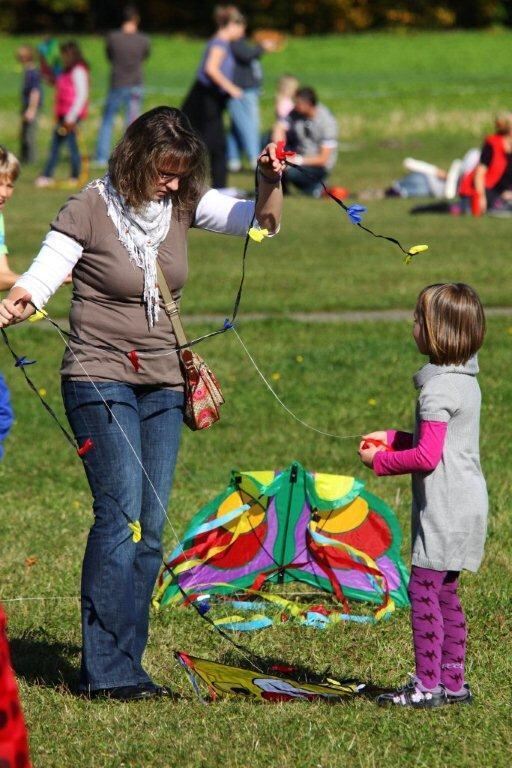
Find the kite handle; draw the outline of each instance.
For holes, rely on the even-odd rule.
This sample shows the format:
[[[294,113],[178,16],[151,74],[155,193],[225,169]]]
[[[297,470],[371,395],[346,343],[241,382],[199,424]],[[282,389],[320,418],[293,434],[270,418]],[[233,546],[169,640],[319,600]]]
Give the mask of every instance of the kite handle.
[[[384,450],[389,451],[393,450],[391,446],[385,442],[377,439],[368,437],[364,439],[364,442],[362,446],[363,449],[367,449],[371,446],[380,447],[384,448]]]

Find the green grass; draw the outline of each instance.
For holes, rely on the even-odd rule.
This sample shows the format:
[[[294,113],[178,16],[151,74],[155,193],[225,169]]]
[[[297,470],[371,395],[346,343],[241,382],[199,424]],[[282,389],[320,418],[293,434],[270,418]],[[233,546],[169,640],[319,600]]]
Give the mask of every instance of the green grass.
[[[80,464],[0,346],[0,367],[11,388],[17,419],[0,466],[3,554],[0,564],[1,597],[61,597],[67,600],[6,602],[14,658],[30,733],[34,766],[39,768],[188,766],[394,768],[398,766],[509,766],[510,701],[507,686],[512,639],[510,587],[512,573],[510,505],[512,456],[506,415],[512,396],[510,369],[512,319],[492,319],[482,355],[482,459],[489,486],[491,514],[486,559],[479,574],[463,576],[462,592],[470,629],[467,670],[476,695],[474,707],[429,713],[380,711],[368,700],[334,707],[307,704],[262,706],[232,699],[206,708],[196,702],[186,678],[171,660],[174,647],[219,660],[241,661],[191,610],[163,610],[153,617],[146,665],[157,680],[170,683],[185,697],[181,703],[149,702],[129,706],[79,700],[70,693],[78,678],[80,639],[78,596],[81,558],[91,518],[89,494]],[[272,377],[279,396],[301,418],[320,429],[346,435],[386,426],[411,426],[415,394],[409,379],[421,362],[413,347],[409,323],[314,324],[290,322],[290,311],[411,308],[421,286],[437,280],[464,280],[476,286],[488,306],[509,305],[512,285],[508,221],[409,216],[407,201],[370,202],[367,224],[410,245],[427,241],[431,250],[406,267],[397,248],[352,228],[332,203],[292,199],[286,201],[282,233],[274,240],[251,246],[239,330],[265,373]],[[335,178],[356,190],[381,184],[399,174],[402,156],[413,154],[445,164],[479,139],[493,110],[508,102],[510,32],[359,36],[291,41],[283,53],[268,58],[264,113],[271,115],[271,85],[280,71],[292,71],[316,85],[338,115],[351,150],[341,153]],[[363,469],[356,455],[357,440],[335,441],[309,432],[289,418],[265,388],[231,333],[206,343],[201,350],[221,380],[227,399],[221,422],[204,435],[185,432],[170,509],[174,531],[167,526],[164,545],[168,551],[197,509],[225,486],[231,469],[273,469],[299,459],[308,469],[358,475],[396,510],[404,529],[404,555],[409,550],[409,478],[377,479]],[[345,625],[320,632],[286,624],[242,639],[255,652],[312,667],[392,685],[404,679],[413,666],[408,613],[404,610],[377,627]],[[191,276],[183,301],[187,314],[229,313],[239,278],[241,241],[193,232],[190,239]],[[15,268],[27,266],[66,192],[33,190],[34,169],[23,174],[6,212],[7,238]],[[148,107],[165,99],[180,102],[202,44],[158,36],[148,68]],[[8,332],[17,351],[39,361],[30,373],[61,415],[58,369],[63,344],[52,330],[26,325]],[[18,77],[10,53],[20,41],[4,37],[2,43],[0,125],[2,141],[13,145]],[[98,39],[84,45],[93,64],[94,110],[84,138],[92,149],[106,73]],[[70,292],[63,288],[49,306],[53,315],[65,317]],[[244,313],[258,311],[275,316],[266,322],[244,320]],[[42,121],[40,148],[47,146],[49,119]],[[190,328],[195,335],[213,328],[207,324]]]
[[[511,713],[504,684],[511,645],[509,600],[511,528],[509,510],[510,477],[503,470],[512,458],[503,423],[502,403],[510,402],[512,391],[508,373],[512,337],[506,321],[492,320],[483,358],[481,382],[484,393],[482,453],[490,491],[492,512],[486,561],[478,576],[464,576],[462,590],[471,632],[468,652],[469,675],[477,697],[474,707],[425,715],[416,712],[382,713],[368,700],[340,707],[301,705],[260,706],[231,700],[205,709],[196,703],[184,675],[173,665],[171,651],[177,647],[213,658],[244,662],[190,610],[162,611],[153,618],[147,665],[156,678],[170,682],[186,698],[181,704],[149,703],[134,706],[83,703],[67,692],[77,679],[80,640],[78,600],[8,603],[13,647],[36,765],[156,766],[169,754],[177,766],[347,765],[351,766],[432,765],[507,765],[502,746]],[[419,362],[405,323],[313,326],[280,321],[242,325],[242,335],[268,375],[279,372],[278,393],[297,414],[319,428],[349,435],[387,424],[411,425],[414,395],[409,379]],[[76,596],[79,591],[79,567],[90,517],[88,493],[79,463],[15,370],[3,363],[17,411],[17,420],[0,473],[2,492],[4,556],[1,564],[3,596]],[[170,512],[174,527],[179,534],[197,508],[225,486],[230,468],[274,468],[298,458],[308,468],[358,475],[395,508],[405,530],[404,548],[408,548],[409,479],[374,479],[358,465],[355,440],[333,441],[308,433],[282,411],[244,359],[234,335],[213,341],[204,352],[224,383],[227,400],[221,423],[206,434],[185,433]],[[407,611],[374,628],[348,625],[322,632],[284,625],[243,639],[254,651],[333,672],[391,684],[404,678],[413,665]],[[40,328],[20,328],[10,335],[17,349],[40,360],[32,372],[37,382],[48,390],[48,400],[59,409],[57,366],[62,344],[53,334]],[[166,548],[174,546],[173,531],[166,529]],[[27,556],[38,558],[34,567],[24,565]]]

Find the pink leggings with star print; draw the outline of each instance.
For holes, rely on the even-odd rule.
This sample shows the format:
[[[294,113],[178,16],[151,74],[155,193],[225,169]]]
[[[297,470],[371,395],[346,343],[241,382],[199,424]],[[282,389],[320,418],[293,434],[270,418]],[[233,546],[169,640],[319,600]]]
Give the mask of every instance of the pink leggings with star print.
[[[412,566],[408,592],[411,602],[411,616],[416,668],[416,675],[425,687],[433,688],[441,683],[451,691],[459,691],[464,683],[464,668],[467,633],[465,617],[457,592],[459,572],[453,571],[438,571]]]

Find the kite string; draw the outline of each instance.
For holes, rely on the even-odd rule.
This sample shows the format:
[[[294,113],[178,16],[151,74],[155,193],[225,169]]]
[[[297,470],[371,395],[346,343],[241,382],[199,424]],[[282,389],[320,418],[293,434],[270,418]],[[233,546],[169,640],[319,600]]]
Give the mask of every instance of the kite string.
[[[76,601],[81,599],[80,595],[68,595],[66,596],[20,596],[12,598],[6,598],[0,596],[0,600],[3,604],[8,603],[18,602],[39,601],[68,601],[72,600]]]
[[[384,239],[398,246],[399,249],[408,257],[413,255],[410,250],[406,250],[402,245],[399,240],[393,237],[377,233],[372,230],[358,221],[352,220],[359,228],[378,239]],[[320,179],[320,184],[323,189],[325,194],[337,204],[350,216],[351,211],[351,207],[346,205],[343,201],[331,192],[324,182]],[[316,181],[312,175],[302,166],[292,162],[285,158],[284,160],[285,164],[294,168],[311,180]]]
[[[321,435],[341,440],[351,440],[364,437],[362,434],[345,435],[341,435],[321,430],[309,424],[296,415],[283,401],[272,386],[261,370],[234,326],[232,329],[239,342],[247,356],[265,385],[284,410],[296,421],[304,427]]]

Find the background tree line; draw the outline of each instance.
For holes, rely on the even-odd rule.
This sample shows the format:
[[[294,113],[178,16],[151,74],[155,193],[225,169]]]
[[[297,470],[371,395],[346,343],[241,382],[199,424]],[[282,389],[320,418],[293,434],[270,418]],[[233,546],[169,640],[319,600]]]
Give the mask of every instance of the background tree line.
[[[389,28],[480,28],[493,25],[512,25],[512,0],[241,0],[236,4],[246,12],[253,27],[278,29],[299,35],[344,32]],[[0,18],[0,30],[7,32],[98,32],[118,26],[121,8],[126,4],[120,0],[3,0]],[[181,32],[203,36],[212,32],[211,16],[213,8],[217,3],[212,0],[189,0],[185,3],[168,0],[140,0],[139,5],[145,30],[157,32]]]

